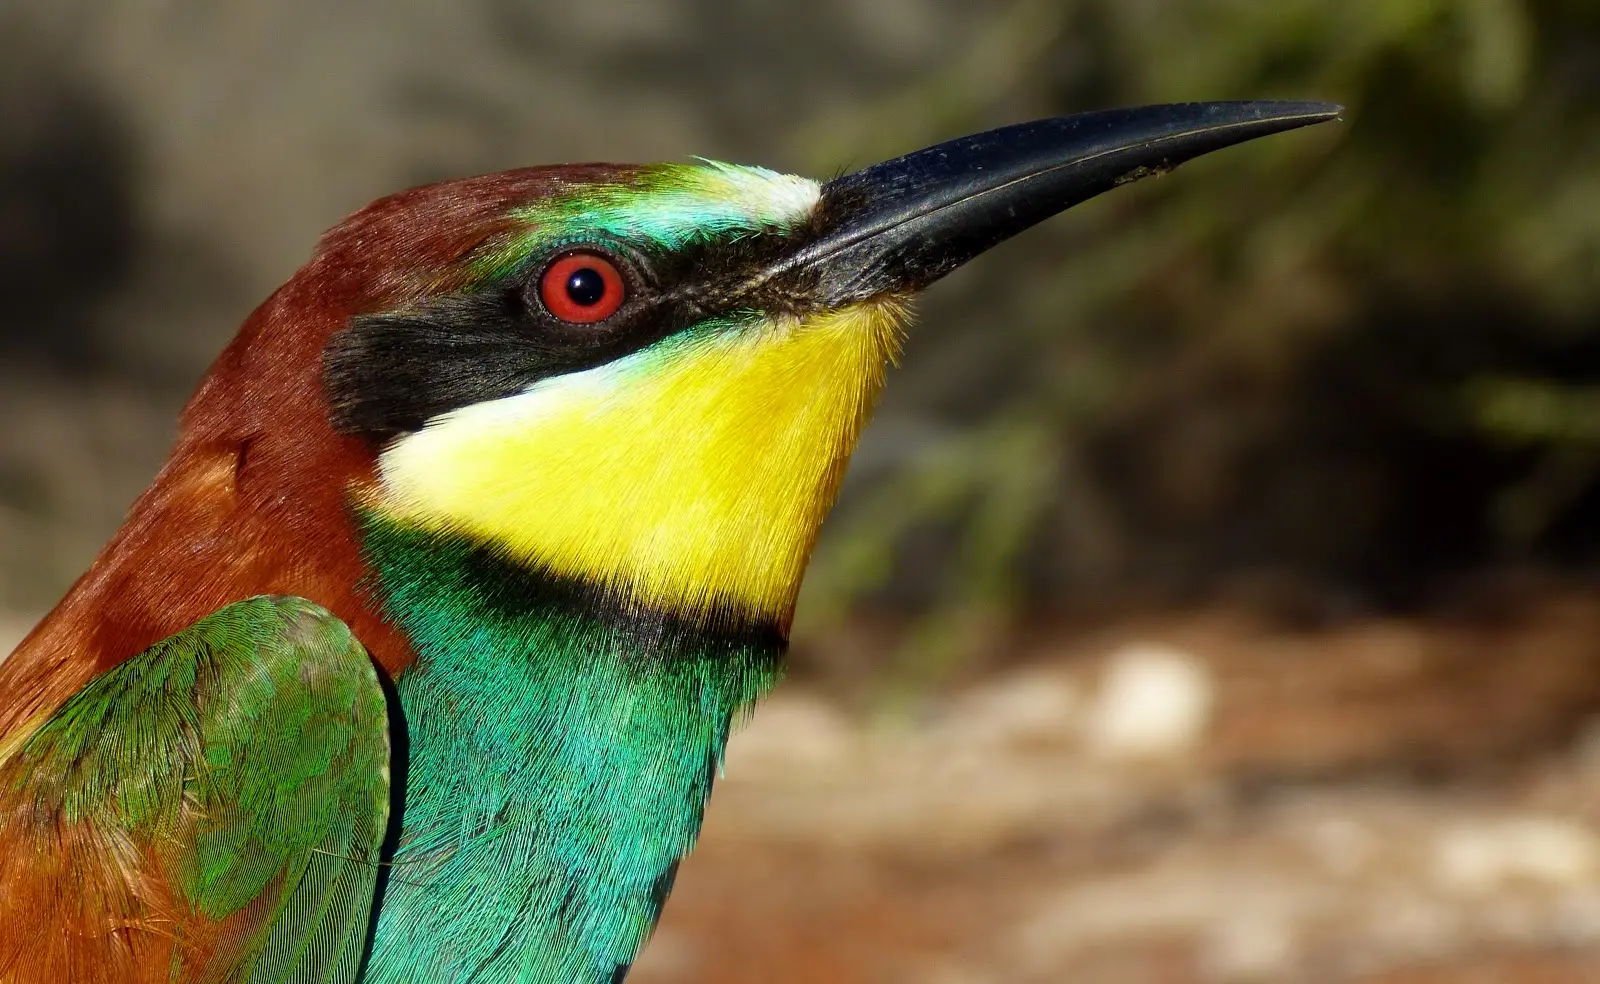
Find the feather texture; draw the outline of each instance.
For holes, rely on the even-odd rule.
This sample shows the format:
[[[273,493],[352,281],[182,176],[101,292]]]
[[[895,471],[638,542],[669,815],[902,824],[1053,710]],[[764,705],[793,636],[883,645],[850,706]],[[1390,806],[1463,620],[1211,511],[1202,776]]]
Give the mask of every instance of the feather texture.
[[[355,980],[369,918],[389,800],[386,704],[373,665],[340,620],[301,598],[258,598],[232,604],[94,680],[0,761],[0,982],[7,984],[119,984],[173,980],[245,984],[344,984]]]
[[[371,984],[418,981],[544,984],[610,984],[623,974],[658,917],[678,862],[694,843],[715,771],[733,721],[776,681],[784,639],[774,624],[743,624],[712,631],[664,613],[604,603],[584,586],[520,567],[468,543],[368,516],[367,543],[388,606],[419,648],[420,663],[398,681],[410,745],[403,835],[385,894],[368,975]]]

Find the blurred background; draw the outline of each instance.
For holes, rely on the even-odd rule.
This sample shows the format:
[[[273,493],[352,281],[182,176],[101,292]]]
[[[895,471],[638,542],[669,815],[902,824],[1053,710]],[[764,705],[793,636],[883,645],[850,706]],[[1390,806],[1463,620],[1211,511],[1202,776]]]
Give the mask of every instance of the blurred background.
[[[1339,100],[1346,121],[1234,148],[1089,203],[1007,244],[933,289],[808,578],[791,679],[736,740],[702,840],[633,979],[641,982],[1324,982],[1388,984],[1600,982],[1600,5],[1591,0],[960,0],[441,0],[400,5],[367,0],[2,0],[0,21],[0,653],[80,574],[164,456],[180,405],[240,319],[305,258],[319,232],[376,195],[430,180],[547,161],[713,157],[825,176],[951,136],[1036,116],[1147,102],[1273,97]]]

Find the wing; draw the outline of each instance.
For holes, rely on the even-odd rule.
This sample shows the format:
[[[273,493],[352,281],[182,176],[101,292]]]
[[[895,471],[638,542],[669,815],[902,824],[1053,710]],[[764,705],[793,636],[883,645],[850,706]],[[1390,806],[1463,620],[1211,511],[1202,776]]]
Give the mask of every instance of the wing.
[[[257,598],[229,605],[94,680],[8,754],[0,750],[0,984],[175,982],[335,984],[354,981],[365,942],[388,811],[389,742],[385,696],[368,655],[339,619],[313,603],[297,598]]]

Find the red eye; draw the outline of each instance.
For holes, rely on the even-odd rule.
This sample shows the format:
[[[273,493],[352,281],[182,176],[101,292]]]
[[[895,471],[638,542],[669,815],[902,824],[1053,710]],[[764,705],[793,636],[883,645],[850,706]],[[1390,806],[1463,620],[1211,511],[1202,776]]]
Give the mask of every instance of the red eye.
[[[625,299],[625,284],[621,273],[611,261],[595,253],[576,253],[559,258],[545,270],[540,279],[540,296],[550,313],[563,321],[578,323],[594,323],[605,319],[617,311]]]

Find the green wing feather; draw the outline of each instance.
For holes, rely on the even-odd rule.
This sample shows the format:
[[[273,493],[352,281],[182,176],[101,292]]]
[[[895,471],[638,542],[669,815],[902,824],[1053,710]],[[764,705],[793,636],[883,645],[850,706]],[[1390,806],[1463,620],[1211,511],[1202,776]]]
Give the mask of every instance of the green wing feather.
[[[230,604],[89,683],[0,766],[0,794],[21,793],[36,824],[83,825],[110,844],[125,836],[143,867],[150,866],[186,910],[178,920],[171,979],[258,984],[355,981],[373,907],[379,853],[388,815],[390,750],[384,693],[367,653],[338,618],[304,598],[260,598]],[[213,926],[215,945],[200,949],[183,946],[185,925]]]

